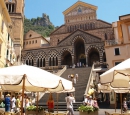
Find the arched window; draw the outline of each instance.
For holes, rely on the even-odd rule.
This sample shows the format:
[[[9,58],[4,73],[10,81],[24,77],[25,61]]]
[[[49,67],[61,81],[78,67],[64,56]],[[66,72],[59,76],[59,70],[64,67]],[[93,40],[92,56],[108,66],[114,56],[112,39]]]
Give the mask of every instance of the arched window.
[[[53,66],[55,66],[55,61],[53,56],[53,60],[52,63],[53,61]]]
[[[43,67],[45,67],[45,57],[43,60]]]
[[[39,67],[39,59],[37,59],[37,67]]]
[[[105,40],[109,39],[107,38],[107,34],[105,32]]]
[[[85,30],[87,30],[87,24],[85,24]]]
[[[56,66],[58,66],[58,58],[56,56]]]
[[[40,67],[42,67],[42,59],[40,59]]]
[[[75,26],[75,30],[77,30],[76,24]]]
[[[92,29],[92,23],[90,23],[90,29]]]
[[[29,65],[31,65],[31,60],[29,60]]]
[[[32,58],[32,66],[34,66],[34,63]]]
[[[28,60],[26,60],[26,65],[28,65]]]
[[[49,58],[49,66],[51,66],[51,58]]]

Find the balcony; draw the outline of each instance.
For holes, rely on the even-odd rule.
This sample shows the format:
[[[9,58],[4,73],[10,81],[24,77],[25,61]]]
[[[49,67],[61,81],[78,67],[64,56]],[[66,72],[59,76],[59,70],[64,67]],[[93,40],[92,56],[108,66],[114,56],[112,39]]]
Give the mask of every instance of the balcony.
[[[119,44],[114,40],[105,40],[105,46],[113,46]]]

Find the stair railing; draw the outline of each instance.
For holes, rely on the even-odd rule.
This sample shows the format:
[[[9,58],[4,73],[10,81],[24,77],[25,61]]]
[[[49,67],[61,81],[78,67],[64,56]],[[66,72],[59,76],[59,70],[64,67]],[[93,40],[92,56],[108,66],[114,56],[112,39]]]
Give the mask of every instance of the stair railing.
[[[66,71],[67,67],[66,64],[63,69],[56,73],[54,74],[60,76]]]
[[[93,73],[94,65],[93,63],[91,70],[88,81],[87,86],[85,92],[84,96],[85,95],[89,93],[88,92],[90,87],[90,85],[93,79]]]

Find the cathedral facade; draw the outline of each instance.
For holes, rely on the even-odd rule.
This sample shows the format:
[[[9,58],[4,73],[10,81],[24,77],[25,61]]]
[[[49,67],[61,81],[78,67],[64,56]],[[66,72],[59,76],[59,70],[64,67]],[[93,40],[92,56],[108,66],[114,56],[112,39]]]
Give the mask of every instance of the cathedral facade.
[[[105,40],[110,40],[114,39],[114,34],[113,29],[111,24],[99,19],[97,19],[97,13],[96,15],[97,7],[98,6],[91,5],[87,3],[81,1],[77,1],[76,3],[71,6],[63,12],[64,15],[64,19],[65,23],[52,32],[49,39],[47,39],[38,34],[37,33],[30,30],[25,36],[24,40],[24,44],[22,52],[22,62],[31,65],[39,67],[47,68],[52,66],[54,67],[55,66],[59,67],[62,65],[66,65],[71,66],[74,64],[80,63],[83,65],[92,66],[93,62],[98,62],[102,63],[106,61],[106,56],[104,48],[104,44]]]

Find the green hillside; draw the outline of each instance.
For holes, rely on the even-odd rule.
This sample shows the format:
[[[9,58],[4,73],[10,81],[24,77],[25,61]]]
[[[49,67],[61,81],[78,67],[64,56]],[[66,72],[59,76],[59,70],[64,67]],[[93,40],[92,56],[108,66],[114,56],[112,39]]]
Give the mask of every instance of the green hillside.
[[[54,32],[55,27],[53,25],[50,21],[48,16],[44,17],[46,18],[42,17],[41,18],[39,17],[35,19],[36,18],[29,19],[25,18],[24,21],[24,34],[25,34],[30,30],[32,30],[40,34],[45,37],[48,37],[53,30]]]

